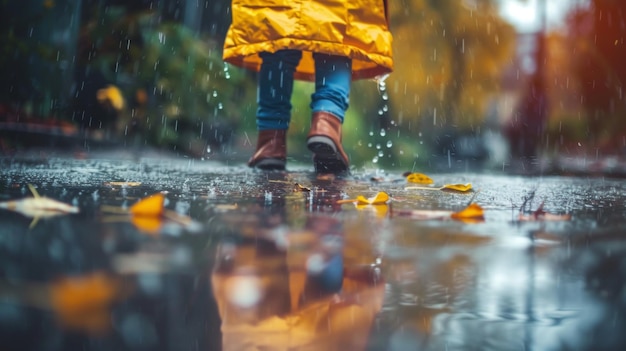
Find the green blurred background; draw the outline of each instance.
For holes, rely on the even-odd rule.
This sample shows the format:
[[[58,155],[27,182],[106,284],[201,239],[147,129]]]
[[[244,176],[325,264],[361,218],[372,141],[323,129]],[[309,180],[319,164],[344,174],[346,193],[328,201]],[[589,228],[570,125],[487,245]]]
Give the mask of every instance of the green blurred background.
[[[562,0],[557,3],[544,0],[408,0],[390,2],[390,22],[394,40],[395,71],[383,81],[355,81],[344,129],[344,144],[355,166],[403,169],[444,169],[495,166],[519,159],[624,155],[626,147],[626,104],[622,92],[626,77],[625,2],[616,0]],[[255,143],[256,74],[222,63],[221,46],[230,21],[229,0],[81,0],[27,0],[19,2],[0,0],[0,151],[5,154],[29,147],[52,135],[64,135],[86,143],[159,148],[189,157],[230,159],[245,162]],[[293,97],[293,119],[289,134],[289,162],[310,162],[304,139],[309,125],[312,84],[298,82]],[[511,6],[533,10],[534,25],[524,29],[502,12]],[[28,137],[35,131],[41,134],[36,138]]]

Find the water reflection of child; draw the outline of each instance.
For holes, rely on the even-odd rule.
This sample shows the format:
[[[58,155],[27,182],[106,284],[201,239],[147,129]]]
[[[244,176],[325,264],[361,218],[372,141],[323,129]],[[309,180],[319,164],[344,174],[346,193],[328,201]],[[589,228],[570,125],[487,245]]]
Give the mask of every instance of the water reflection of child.
[[[279,2],[263,0],[254,1],[236,0],[232,2],[232,23],[224,44],[224,58],[227,62],[259,72],[256,120],[258,135],[256,151],[247,164],[251,167],[262,169],[285,169],[287,152],[286,135],[291,118],[291,97],[294,79],[315,81],[315,91],[311,97],[312,121],[306,144],[314,155],[314,164],[317,172],[341,173],[349,169],[349,159],[341,144],[342,134],[341,129],[348,106],[351,80],[377,77],[388,73],[392,70],[391,35],[388,28],[386,0],[370,1],[334,1]]]
[[[290,243],[286,248],[275,238],[280,236],[280,228],[269,231],[265,235],[244,238],[238,243],[224,241],[219,247],[215,266],[211,276],[213,290],[222,322],[221,329],[224,350],[257,349],[314,349],[325,350],[344,345],[351,350],[364,350],[369,330],[382,302],[383,286],[368,277],[345,273],[344,262],[342,255],[343,243],[338,233],[333,233],[332,228],[338,229],[332,217],[320,216],[311,219],[316,223],[299,232],[290,233]],[[331,229],[330,233],[319,233],[316,229]]]

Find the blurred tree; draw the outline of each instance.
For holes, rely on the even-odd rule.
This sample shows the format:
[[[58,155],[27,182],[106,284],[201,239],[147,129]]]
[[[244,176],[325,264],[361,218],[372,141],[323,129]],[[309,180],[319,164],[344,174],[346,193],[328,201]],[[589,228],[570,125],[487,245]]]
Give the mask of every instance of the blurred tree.
[[[565,152],[569,153],[578,148],[577,144],[581,141],[587,139],[586,132],[586,123],[582,113],[583,109],[583,104],[580,81],[576,77],[575,70],[576,62],[572,59],[573,55],[572,51],[577,50],[575,41],[582,40],[582,38],[569,38],[569,34],[565,31],[554,31],[546,34],[546,56],[545,79],[548,96],[550,103],[546,140],[546,144],[542,145],[547,153],[558,153]]]
[[[390,77],[387,83],[392,114],[397,116],[398,124],[413,131],[413,135],[433,136],[422,140],[431,144],[432,152],[439,155],[457,152],[454,143],[457,135],[464,133],[476,133],[482,123],[489,101],[497,91],[502,72],[509,62],[515,40],[515,30],[498,16],[495,1],[483,0],[408,0],[390,3],[391,23],[394,39],[395,72]]]
[[[568,25],[572,47],[576,75],[580,81],[582,102],[586,112],[588,123],[588,140],[590,144],[598,147],[602,152],[613,153],[626,151],[626,99],[624,99],[624,84],[626,80],[626,41],[626,2],[615,0],[591,0],[589,7],[580,6],[569,16]]]
[[[240,121],[243,106],[252,103],[254,84],[241,71],[230,71],[221,58],[221,41],[230,21],[229,2],[208,0],[202,2],[174,0],[98,0],[29,2],[24,4],[1,0],[0,26],[7,35],[0,40],[0,90],[0,102],[20,110],[34,111],[40,116],[47,116],[52,112],[60,118],[73,122],[92,135],[104,139],[116,137],[130,139],[139,144],[148,144],[171,148],[196,156],[204,156],[208,150],[226,146]]]
[[[9,110],[13,113],[21,112],[22,117],[34,115],[49,118],[51,112],[55,113],[69,101],[69,88],[71,80],[64,77],[71,77],[74,61],[76,39],[78,31],[81,2],[68,0],[48,1],[25,0],[21,2],[2,0],[0,4],[0,72],[0,103],[3,107],[3,111]]]
[[[205,156],[208,150],[227,146],[241,120],[242,106],[252,103],[254,89],[244,87],[253,84],[241,71],[230,71],[222,61],[220,39],[206,34],[204,30],[208,28],[216,32],[225,32],[223,13],[217,25],[212,20],[217,15],[202,10],[216,8],[216,2],[206,3],[204,7],[195,2],[170,0],[157,2],[145,0],[130,1],[108,0],[85,0],[82,16],[73,104],[71,112],[72,119],[87,129],[113,128],[115,133],[107,133],[127,138],[137,144],[149,144],[173,149],[196,156]],[[110,85],[117,87],[127,101],[126,108],[112,116],[96,97]]]

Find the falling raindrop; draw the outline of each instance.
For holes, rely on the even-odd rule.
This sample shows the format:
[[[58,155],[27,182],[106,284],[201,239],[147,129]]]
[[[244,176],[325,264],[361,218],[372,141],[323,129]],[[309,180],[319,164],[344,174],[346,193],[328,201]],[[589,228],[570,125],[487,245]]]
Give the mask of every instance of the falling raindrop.
[[[391,148],[393,146],[393,142],[390,140],[388,140],[386,146],[388,147],[386,148]]]
[[[224,77],[227,79],[230,79],[230,74],[228,66],[228,64],[224,64],[224,68],[223,69],[224,73]]]
[[[386,130],[383,128],[381,128],[380,132],[380,136],[384,137],[385,135],[386,137]]]

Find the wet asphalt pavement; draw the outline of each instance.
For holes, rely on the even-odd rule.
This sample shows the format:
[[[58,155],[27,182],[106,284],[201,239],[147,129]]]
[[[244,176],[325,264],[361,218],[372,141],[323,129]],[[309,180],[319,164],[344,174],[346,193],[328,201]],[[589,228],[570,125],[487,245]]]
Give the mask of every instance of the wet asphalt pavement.
[[[0,349],[7,350],[619,350],[626,349],[626,180],[597,177],[518,176],[487,173],[429,174],[437,185],[470,183],[474,191],[466,193],[411,189],[401,172],[357,171],[347,177],[317,177],[307,165],[280,172],[255,172],[242,165],[177,158],[107,156],[79,158],[0,158],[0,203],[32,197],[28,184],[33,185],[41,195],[78,208],[80,213],[46,215],[0,209]],[[158,193],[165,194],[166,215],[140,217],[127,215],[128,209],[139,200]],[[464,209],[472,201],[484,209],[483,220],[453,220],[447,214]],[[357,205],[337,201],[372,196],[382,191],[392,197],[386,205]]]

